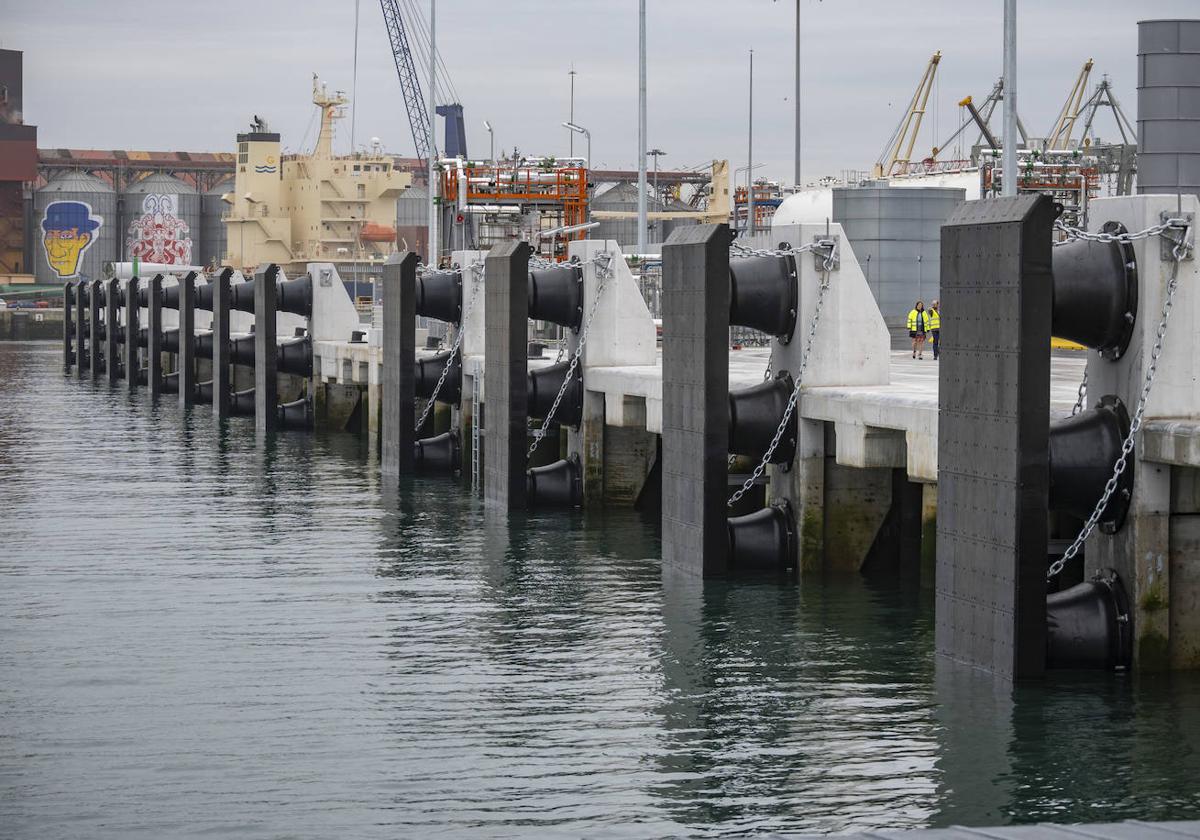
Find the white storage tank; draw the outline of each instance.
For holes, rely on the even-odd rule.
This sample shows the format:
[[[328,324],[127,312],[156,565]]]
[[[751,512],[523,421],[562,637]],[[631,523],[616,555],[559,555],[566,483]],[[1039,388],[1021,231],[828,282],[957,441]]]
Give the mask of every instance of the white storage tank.
[[[226,227],[222,221],[223,214],[229,211],[230,205],[224,202],[220,196],[234,191],[234,179],[228,178],[219,182],[203,193],[200,198],[200,209],[201,213],[198,262],[194,264],[210,267],[218,267],[223,265],[226,251]]]
[[[200,194],[190,184],[163,173],[154,173],[128,186],[122,194],[122,232],[125,243],[121,261],[131,261],[136,257],[140,262],[164,264],[194,265],[199,255],[200,219]]]
[[[33,194],[32,228],[34,273],[38,284],[57,284],[72,280],[102,278],[104,264],[116,260],[118,253],[118,225],[116,192],[105,180],[79,171],[69,171],[57,175]]]

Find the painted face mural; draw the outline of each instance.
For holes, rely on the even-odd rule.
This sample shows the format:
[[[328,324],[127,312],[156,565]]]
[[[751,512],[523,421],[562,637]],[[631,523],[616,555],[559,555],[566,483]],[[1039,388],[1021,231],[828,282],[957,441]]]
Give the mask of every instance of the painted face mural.
[[[143,198],[141,214],[129,224],[127,250],[131,258],[136,257],[143,262],[182,265],[191,264],[192,242],[188,225],[177,216],[177,196],[170,194],[148,194]]]
[[[51,202],[46,208],[41,224],[44,232],[43,243],[47,263],[58,277],[66,279],[78,275],[82,256],[95,241],[97,230],[103,225],[103,218],[92,213],[92,208],[87,203],[71,201]]]

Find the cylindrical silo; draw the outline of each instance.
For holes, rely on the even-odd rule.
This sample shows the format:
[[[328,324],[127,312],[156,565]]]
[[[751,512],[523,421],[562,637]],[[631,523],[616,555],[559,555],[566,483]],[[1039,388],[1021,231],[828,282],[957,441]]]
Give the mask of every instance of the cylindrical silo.
[[[193,265],[199,252],[200,220],[200,195],[194,187],[174,177],[160,173],[154,173],[126,187],[122,194],[122,232],[124,239],[123,261],[132,261],[135,257],[141,262],[166,264]]]
[[[228,178],[217,183],[201,195],[200,208],[201,215],[199,243],[199,260],[194,264],[217,268],[223,264],[226,250],[226,227],[222,221],[223,214],[227,212],[230,206],[222,200],[221,196],[234,190],[234,179]]]
[[[1138,24],[1138,140],[1137,187],[1138,193],[1177,193],[1200,194],[1200,20],[1176,20],[1142,20]]]
[[[68,171],[55,176],[46,185],[35,192],[33,199],[33,262],[36,281],[40,284],[56,284],[72,279],[94,279],[103,277],[103,265],[117,258],[118,226],[116,193],[108,183],[101,179],[82,172]]]
[[[587,232],[588,239],[605,240],[616,240],[624,253],[632,253],[636,251],[637,237],[637,185],[630,183],[620,183],[611,185],[606,189],[596,191],[590,205],[593,211],[614,211],[635,214],[616,218],[599,219],[599,226]]]
[[[940,294],[940,228],[952,211],[965,197],[965,190],[956,188],[902,188],[884,186],[880,187],[837,187],[832,190],[832,219],[841,224],[886,323],[896,333],[903,333],[905,316],[919,298],[927,305]]]
[[[399,247],[411,250],[423,256],[427,253],[428,231],[428,193],[425,186],[415,184],[401,193],[396,202],[396,230]]]

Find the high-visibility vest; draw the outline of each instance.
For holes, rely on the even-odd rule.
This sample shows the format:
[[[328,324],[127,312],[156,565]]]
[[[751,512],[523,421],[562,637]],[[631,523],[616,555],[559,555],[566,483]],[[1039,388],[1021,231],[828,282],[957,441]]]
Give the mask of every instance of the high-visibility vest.
[[[914,308],[909,313],[907,317],[907,328],[909,332],[918,331],[924,331],[926,323],[926,315],[924,311],[919,311]],[[919,317],[921,326],[918,328],[918,319]]]
[[[931,309],[926,311],[926,317],[928,329],[933,330],[940,330],[940,315],[937,309]]]

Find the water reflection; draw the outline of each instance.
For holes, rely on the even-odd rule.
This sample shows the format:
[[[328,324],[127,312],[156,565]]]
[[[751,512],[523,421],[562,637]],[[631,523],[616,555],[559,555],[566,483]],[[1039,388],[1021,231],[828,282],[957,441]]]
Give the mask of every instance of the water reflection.
[[[1200,685],[1195,678],[1054,678],[1015,690],[933,660],[931,599],[881,578],[702,584],[661,570],[658,529],[632,511],[495,515],[456,482],[435,476],[382,483],[371,446],[353,435],[255,434],[249,419],[215,422],[209,411],[62,379],[56,346],[0,346],[0,804],[0,836],[173,835],[185,830],[215,836],[707,836],[1058,820],[1200,816]]]

